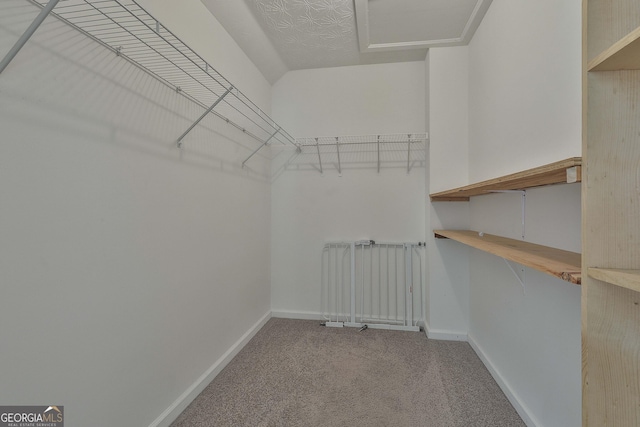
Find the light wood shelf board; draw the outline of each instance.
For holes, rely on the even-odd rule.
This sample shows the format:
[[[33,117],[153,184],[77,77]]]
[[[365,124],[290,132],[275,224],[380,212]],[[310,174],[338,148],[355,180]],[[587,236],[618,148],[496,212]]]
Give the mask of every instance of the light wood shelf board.
[[[640,9],[636,0],[585,0],[586,15],[583,21],[585,25],[585,42],[587,49],[587,54],[586,59],[589,61],[597,56],[623,38],[635,30],[640,25]]]
[[[640,365],[640,297],[639,288],[640,266],[640,208],[638,202],[638,191],[640,156],[640,110],[637,106],[640,96],[640,10],[637,0],[583,0],[583,47],[586,52],[583,56],[583,156],[589,184],[582,186],[582,231],[584,278],[582,285],[582,423],[584,427],[616,426],[640,426]],[[602,266],[627,268],[595,268]]]
[[[581,157],[574,157],[557,162],[508,175],[453,189],[436,193],[430,195],[431,201],[468,201],[470,197],[480,195],[489,194],[494,191],[513,190],[522,190],[535,187],[562,183],[581,182],[581,169],[582,161]]]
[[[603,281],[618,286],[640,292],[640,270],[622,269],[610,269],[589,267],[587,270],[589,276],[597,280]]]
[[[588,64],[588,71],[595,71],[635,70],[640,68],[640,26],[594,58]]]
[[[478,249],[498,256],[556,277],[574,284],[581,284],[581,254],[532,243],[489,234],[480,235],[478,232],[470,230],[434,230],[435,238],[448,238]]]

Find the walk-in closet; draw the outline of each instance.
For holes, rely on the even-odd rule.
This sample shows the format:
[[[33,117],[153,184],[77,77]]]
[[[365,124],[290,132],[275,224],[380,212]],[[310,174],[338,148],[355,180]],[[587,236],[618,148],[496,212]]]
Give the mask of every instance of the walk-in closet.
[[[588,427],[640,425],[640,316],[638,87],[640,6],[631,0],[535,1],[483,0],[0,0],[0,425],[175,427],[202,426],[471,426]]]

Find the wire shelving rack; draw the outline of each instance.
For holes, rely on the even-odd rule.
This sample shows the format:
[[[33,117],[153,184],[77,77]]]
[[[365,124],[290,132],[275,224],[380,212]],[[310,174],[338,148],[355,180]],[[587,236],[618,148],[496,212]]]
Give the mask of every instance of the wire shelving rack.
[[[112,51],[116,54],[138,66],[183,95],[200,105],[204,110],[202,115],[178,137],[176,141],[179,147],[188,133],[209,113],[214,114],[229,124],[262,143],[242,164],[268,143],[276,142],[295,145],[295,139],[205,60],[133,0],[28,0],[42,9],[41,14],[23,36],[25,40],[17,42],[12,57],[10,52],[3,61],[2,71],[47,15],[51,14]]]
[[[428,133],[406,133],[402,134],[368,135],[345,136],[305,137],[297,138],[296,143],[300,151],[309,153],[313,152],[317,154],[318,164],[320,173],[323,173],[323,168],[322,153],[326,155],[328,151],[334,152],[337,159],[338,172],[342,174],[341,153],[344,153],[346,147],[353,146],[360,147],[368,146],[368,150],[372,151],[376,157],[377,165],[377,171],[380,172],[382,157],[381,153],[385,152],[385,147],[394,146],[394,151],[404,150],[406,147],[406,158],[407,172],[409,172],[411,166],[412,152],[412,146],[425,143],[428,139]]]

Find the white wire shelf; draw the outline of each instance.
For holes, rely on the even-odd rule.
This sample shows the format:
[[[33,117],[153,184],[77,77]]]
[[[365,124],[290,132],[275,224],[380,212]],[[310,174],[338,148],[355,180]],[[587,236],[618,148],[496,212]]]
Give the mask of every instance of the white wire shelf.
[[[338,144],[342,145],[365,144],[414,143],[420,143],[425,141],[428,136],[426,133],[405,133],[401,134],[365,135],[341,136],[307,137],[296,138],[296,144],[299,146],[334,145]]]
[[[202,58],[133,0],[62,0],[56,5],[51,14],[111,50],[116,54],[145,70],[175,90],[197,103],[205,109],[202,116],[176,140],[179,146],[186,135],[197,123],[209,113],[214,114],[246,134],[263,143],[260,148],[270,142],[278,142],[282,144],[295,144],[295,139],[283,129],[254,103]],[[44,9],[50,0],[28,0]]]
[[[405,152],[404,156],[408,173],[411,169],[412,155],[419,151],[424,151],[424,144],[428,139],[428,133],[404,133],[402,134],[368,135],[321,137],[308,137],[296,138],[296,144],[302,154],[316,154],[318,163],[318,170],[323,174],[323,155],[325,159],[329,156],[336,159],[338,172],[342,174],[342,166],[341,155],[352,153],[367,145],[368,158],[377,163],[377,171],[380,172],[381,165],[385,158],[389,158],[388,154],[393,153],[395,157],[401,152]],[[399,159],[393,158],[394,162]]]

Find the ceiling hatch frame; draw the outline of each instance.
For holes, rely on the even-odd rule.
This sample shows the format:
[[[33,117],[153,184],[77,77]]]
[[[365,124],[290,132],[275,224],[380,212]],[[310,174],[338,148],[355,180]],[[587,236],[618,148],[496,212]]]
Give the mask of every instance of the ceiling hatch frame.
[[[424,48],[467,45],[473,36],[493,0],[477,0],[476,4],[460,36],[454,38],[431,40],[422,40],[387,43],[378,43],[374,44],[370,43],[369,22],[369,0],[354,0],[357,34],[360,53],[373,52],[378,52]]]

